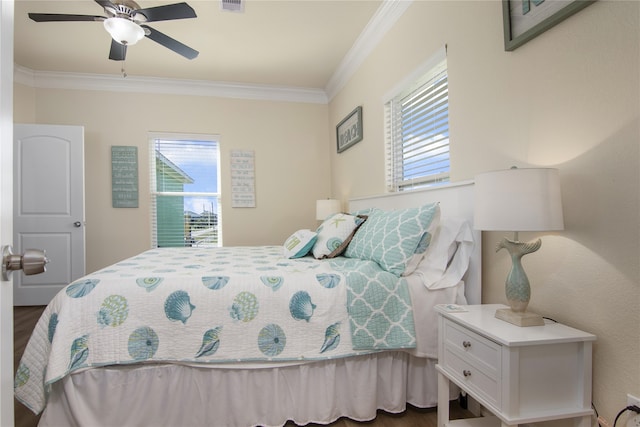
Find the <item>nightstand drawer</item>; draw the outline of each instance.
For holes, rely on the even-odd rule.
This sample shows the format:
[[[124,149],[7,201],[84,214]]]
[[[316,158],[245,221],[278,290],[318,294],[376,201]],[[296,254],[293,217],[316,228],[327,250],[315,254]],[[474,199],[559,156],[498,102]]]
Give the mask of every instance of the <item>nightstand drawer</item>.
[[[496,376],[488,375],[460,355],[450,349],[445,349],[444,357],[445,359],[443,367],[451,377],[461,384],[467,390],[483,398],[496,407],[500,407],[501,402],[499,385],[501,381]]]
[[[500,371],[501,363],[500,361],[501,349],[500,345],[482,336],[462,327],[451,321],[445,319],[443,335],[444,339],[445,351],[451,351],[458,354],[460,358],[484,372],[488,376],[496,379],[500,379]]]

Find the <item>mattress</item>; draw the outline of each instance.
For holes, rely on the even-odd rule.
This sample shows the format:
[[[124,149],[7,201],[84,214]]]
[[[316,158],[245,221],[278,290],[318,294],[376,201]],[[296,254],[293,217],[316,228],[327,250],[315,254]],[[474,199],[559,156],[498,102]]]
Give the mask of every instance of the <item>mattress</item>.
[[[343,258],[317,260],[312,258],[288,259],[282,257],[281,246],[209,249],[173,248],[151,250],[75,281],[58,294],[45,310],[25,350],[15,380],[16,397],[36,413],[45,408],[47,388],[75,371],[105,366],[147,363],[170,363],[213,364],[241,362],[295,362],[353,356],[386,349],[414,349],[418,352],[409,280],[388,273],[371,261]],[[435,318],[429,320],[435,329]]]

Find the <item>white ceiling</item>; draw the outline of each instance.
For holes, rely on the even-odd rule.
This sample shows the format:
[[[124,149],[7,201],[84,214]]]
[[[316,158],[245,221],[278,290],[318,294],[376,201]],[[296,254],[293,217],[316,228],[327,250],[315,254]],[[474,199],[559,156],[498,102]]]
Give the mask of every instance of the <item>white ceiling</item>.
[[[199,17],[192,19],[155,22],[148,25],[199,51],[199,56],[190,61],[147,38],[128,48],[126,62],[108,60],[110,37],[100,22],[55,22],[37,23],[28,18],[28,12],[94,15],[105,15],[102,8],[93,0],[15,0],[15,64],[37,72],[59,72],[120,75],[123,64],[128,76],[168,78],[303,88],[325,89],[359,37],[379,16],[384,2],[380,0],[247,0],[243,13],[222,11],[219,0],[186,0]],[[160,0],[138,0],[141,9],[179,2]]]

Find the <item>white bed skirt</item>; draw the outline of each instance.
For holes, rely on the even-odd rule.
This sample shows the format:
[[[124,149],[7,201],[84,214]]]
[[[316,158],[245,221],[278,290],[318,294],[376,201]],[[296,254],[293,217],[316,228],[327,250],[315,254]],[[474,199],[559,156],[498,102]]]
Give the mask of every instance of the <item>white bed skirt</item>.
[[[111,367],[88,370],[71,375],[54,384],[39,426],[155,426],[179,427],[196,426],[281,426],[290,420],[301,426],[311,422],[327,424],[341,417],[362,421],[374,419],[378,408],[395,414],[404,411],[407,403],[423,408],[437,406],[437,377],[434,359],[420,358],[398,351],[274,368],[236,369],[197,368],[183,365],[150,365],[134,367]]]

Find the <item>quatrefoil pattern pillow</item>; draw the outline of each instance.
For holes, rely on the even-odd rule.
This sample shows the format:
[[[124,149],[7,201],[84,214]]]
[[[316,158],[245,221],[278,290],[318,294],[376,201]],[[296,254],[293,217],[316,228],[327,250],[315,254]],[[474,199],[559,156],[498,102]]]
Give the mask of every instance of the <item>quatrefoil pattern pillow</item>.
[[[433,222],[438,220],[440,211],[437,202],[416,208],[388,211],[377,211],[370,215],[366,222],[357,230],[345,252],[346,257],[375,261],[385,270],[398,276],[402,275],[424,236],[432,227]]]

